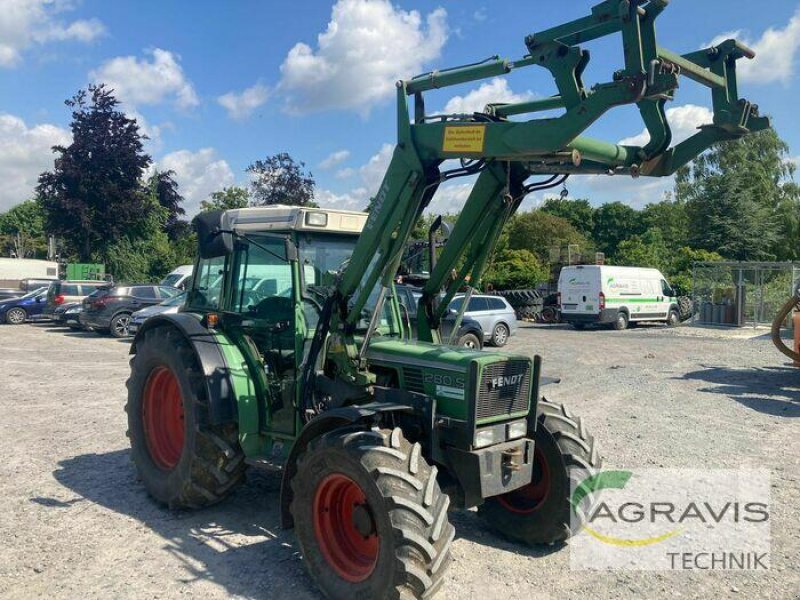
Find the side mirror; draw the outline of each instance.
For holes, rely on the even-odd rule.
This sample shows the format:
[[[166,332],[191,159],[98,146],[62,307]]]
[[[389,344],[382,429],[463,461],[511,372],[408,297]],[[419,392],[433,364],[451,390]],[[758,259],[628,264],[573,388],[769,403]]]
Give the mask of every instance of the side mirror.
[[[233,234],[231,233],[232,225],[228,211],[210,211],[199,215],[194,218],[193,223],[198,236],[199,253],[202,258],[207,259],[225,256],[233,251],[234,243]]]
[[[35,299],[35,300],[37,303],[41,303],[42,301],[43,300],[41,296],[37,296]]]

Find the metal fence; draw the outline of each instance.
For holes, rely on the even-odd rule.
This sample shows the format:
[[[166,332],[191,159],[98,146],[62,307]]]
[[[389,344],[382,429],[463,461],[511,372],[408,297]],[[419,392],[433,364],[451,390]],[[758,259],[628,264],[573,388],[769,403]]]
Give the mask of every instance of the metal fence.
[[[699,262],[694,264],[692,292],[695,309],[694,322],[699,324],[737,327],[770,325],[779,309],[794,292],[800,280],[800,263],[750,262]]]

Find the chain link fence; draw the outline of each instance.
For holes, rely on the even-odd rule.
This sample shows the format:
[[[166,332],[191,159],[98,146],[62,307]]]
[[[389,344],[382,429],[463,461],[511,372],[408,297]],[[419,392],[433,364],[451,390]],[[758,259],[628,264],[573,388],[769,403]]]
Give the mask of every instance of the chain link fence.
[[[793,293],[800,281],[800,264],[767,262],[700,262],[694,263],[692,293],[695,310],[694,322],[698,324],[738,327],[770,325],[779,309]]]

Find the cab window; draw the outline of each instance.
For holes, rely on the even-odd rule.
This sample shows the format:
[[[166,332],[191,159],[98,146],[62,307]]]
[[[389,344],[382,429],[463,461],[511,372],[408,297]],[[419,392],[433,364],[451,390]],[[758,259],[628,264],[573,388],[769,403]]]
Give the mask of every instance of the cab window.
[[[246,240],[237,241],[235,276],[231,298],[231,311],[245,313],[275,320],[288,320],[293,314],[292,277],[291,265],[286,258],[285,238],[279,237],[253,236],[253,244]]]
[[[198,267],[198,275],[194,278],[192,287],[187,298],[187,308],[191,310],[207,311],[219,309],[226,257],[222,256],[208,259],[200,259]]]

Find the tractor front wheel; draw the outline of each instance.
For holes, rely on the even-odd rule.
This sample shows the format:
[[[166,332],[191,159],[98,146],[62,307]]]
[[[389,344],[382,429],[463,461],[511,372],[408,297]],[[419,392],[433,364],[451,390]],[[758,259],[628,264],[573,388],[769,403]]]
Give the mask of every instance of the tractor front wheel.
[[[442,493],[436,480],[437,471],[421,456],[419,444],[410,444],[403,436],[401,430],[368,430],[348,428],[330,432],[312,441],[298,460],[298,471],[292,480],[293,500],[291,507],[297,538],[309,572],[326,597],[336,600],[359,598],[427,598],[433,595],[443,581],[443,576],[450,559],[450,547],[455,532],[447,517],[449,497]]]
[[[566,541],[580,526],[580,515],[573,515],[570,497],[572,487],[585,477],[595,473],[601,467],[601,460],[596,451],[593,438],[585,429],[580,418],[575,418],[561,405],[540,399],[538,408],[536,432],[528,432],[534,441],[533,479],[529,485],[503,495],[490,498],[479,508],[479,514],[484,518],[501,534],[510,539],[528,544],[552,544]]]
[[[128,402],[126,407],[132,456],[139,476],[152,497],[171,508],[197,508],[216,503],[228,495],[244,478],[244,455],[239,445],[236,425],[210,426],[203,373],[191,348],[180,333],[168,327],[159,327],[145,332],[144,338],[137,343],[137,351],[131,362],[131,375],[128,381]]]

